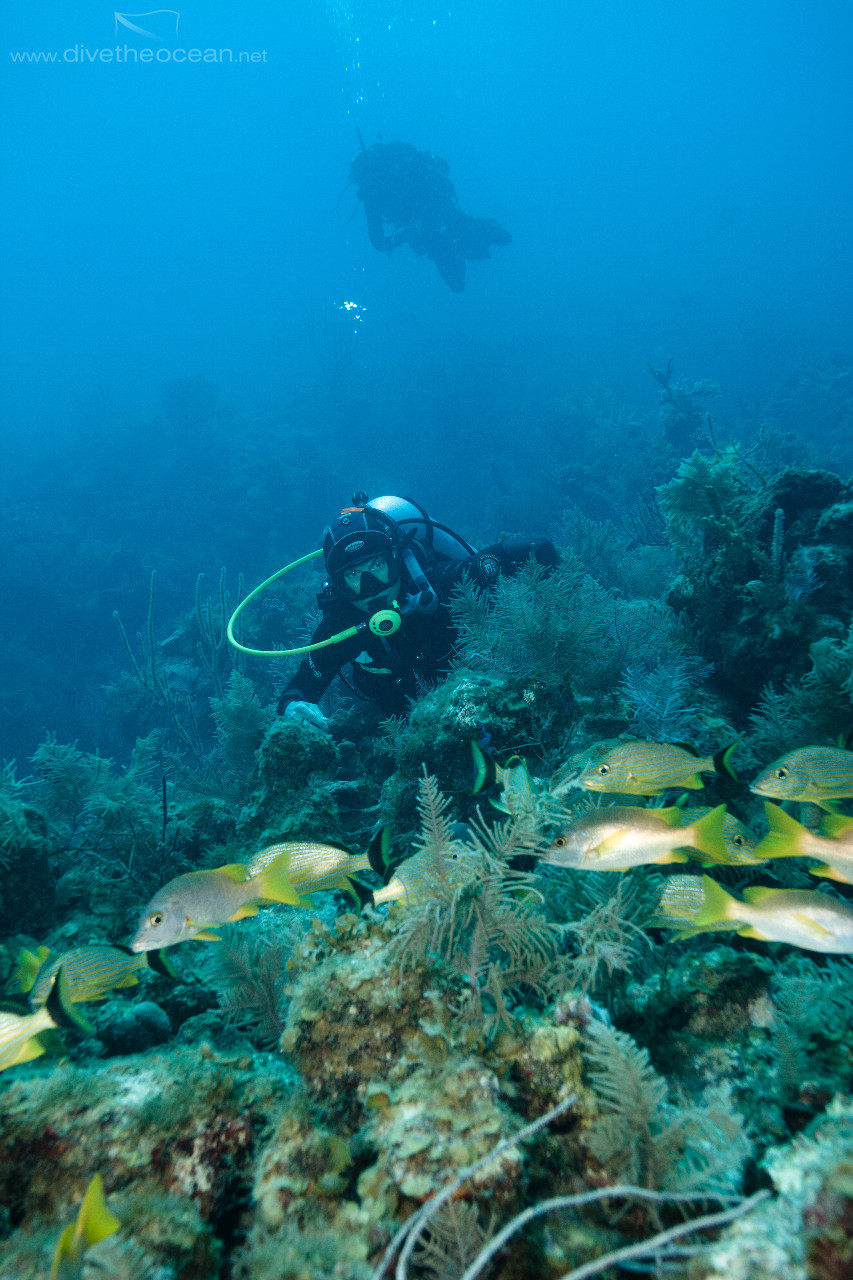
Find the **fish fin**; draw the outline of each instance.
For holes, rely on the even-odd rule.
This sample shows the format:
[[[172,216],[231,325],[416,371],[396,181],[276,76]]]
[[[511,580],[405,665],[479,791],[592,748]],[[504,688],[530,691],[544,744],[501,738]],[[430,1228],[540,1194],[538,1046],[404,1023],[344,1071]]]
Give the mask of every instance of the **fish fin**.
[[[694,918],[695,926],[715,925],[731,918],[732,907],[736,906],[737,900],[730,895],[718,883],[708,876],[702,876],[702,883],[705,897],[704,904]]]
[[[74,1241],[82,1253],[95,1244],[113,1234],[120,1228],[121,1223],[107,1208],[103,1192],[103,1185],[100,1173],[96,1174],[89,1183],[74,1228]]]
[[[74,1224],[69,1224],[64,1229],[59,1238],[52,1262],[49,1280],[59,1280],[63,1266],[67,1261],[69,1267],[74,1264]]]
[[[760,904],[766,899],[775,897],[778,893],[786,891],[763,885],[748,886],[743,891],[744,900],[751,904]]]
[[[643,811],[653,816],[663,824],[675,827],[683,824],[684,815],[683,810],[678,804],[660,808],[651,808]]]
[[[837,801],[822,798],[810,797],[808,802],[814,804],[828,814],[837,816],[841,816]]]
[[[474,768],[474,780],[472,788],[472,794],[476,795],[489,786],[493,785],[496,780],[496,764],[492,757],[486,754],[475,740],[471,740],[471,746]]]
[[[268,865],[255,879],[259,891],[257,895],[257,899],[266,899],[272,902],[281,902],[296,906],[302,905],[299,894],[292,884],[288,876],[289,854],[284,854]],[[231,919],[242,918],[235,916]]]
[[[166,957],[162,949],[148,951],[146,954],[147,964],[150,969],[162,975],[177,978],[177,971],[171,960]]]
[[[833,937],[832,931],[827,929],[812,918],[802,913],[793,913],[793,918],[810,933],[820,938]]]
[[[138,979],[135,973],[130,973],[125,975],[113,984],[113,989],[119,989],[126,988],[138,985]]]
[[[663,857],[657,860],[659,864],[672,863],[682,863],[690,861],[688,853],[678,849],[668,851]]]
[[[32,1037],[18,1052],[14,1062],[15,1066],[31,1061],[45,1053],[47,1047],[42,1041],[42,1036],[46,1033],[42,1033]]]
[[[489,802],[496,811],[511,816],[512,811],[501,799],[490,799]]]
[[[704,782],[700,773],[694,773],[686,777],[679,785],[690,790],[704,789]]]
[[[258,906],[250,904],[243,904],[228,918],[227,923],[235,922],[247,918],[256,916],[258,913]]]
[[[25,948],[21,948],[15,973],[7,985],[7,989],[23,993],[29,992],[35,984],[39,971],[50,954],[49,948],[40,945],[34,953]]]
[[[734,781],[738,781],[737,775],[730,763],[730,759],[736,748],[739,745],[740,739],[735,739],[725,747],[713,755],[713,764],[715,769],[718,774],[725,776]]]
[[[386,825],[379,829],[371,841],[366,853],[370,868],[384,881],[387,875],[390,860],[391,844],[390,828]]]
[[[347,876],[340,886],[341,890],[354,899],[358,907],[359,911],[366,905],[373,902],[373,891],[355,876]]]
[[[702,755],[695,745],[691,743],[683,741],[678,741],[672,745],[674,745],[680,748],[697,759],[701,759]]]
[[[808,832],[806,828],[778,805],[765,800],[764,810],[769,829],[768,833],[759,843],[756,849],[756,855],[760,854],[765,858],[792,856],[803,856],[802,847]]]
[[[692,927],[686,927],[678,930],[673,936],[673,941],[679,941],[688,939],[696,936],[704,930]]]
[[[809,868],[809,873],[815,876],[829,879],[841,883],[849,884],[851,881],[840,873],[837,869],[826,863],[823,863]]]
[[[747,925],[737,930],[739,936],[743,937],[756,939],[764,941],[770,940],[767,935],[754,926]]]
[[[228,864],[215,869],[217,873],[223,875],[232,880],[239,883],[245,882],[249,877],[246,864],[240,863]],[[276,865],[274,863],[269,865]]]
[[[839,838],[848,832],[853,826],[853,817],[835,812],[830,812],[822,819],[821,826],[821,833],[834,838]]]
[[[73,1027],[88,1035],[94,1034],[92,1026],[84,1016],[77,1010],[70,997],[70,984],[64,970],[61,966],[57,972],[46,1001],[45,1006],[53,1021],[58,1026]]]
[[[728,854],[725,843],[725,829],[726,807],[724,803],[711,810],[692,825],[692,833],[691,846],[714,861],[724,863],[728,861]]]
[[[204,929],[193,935],[191,940],[200,941],[208,941],[219,942],[222,940],[220,935],[214,933],[208,929]]]

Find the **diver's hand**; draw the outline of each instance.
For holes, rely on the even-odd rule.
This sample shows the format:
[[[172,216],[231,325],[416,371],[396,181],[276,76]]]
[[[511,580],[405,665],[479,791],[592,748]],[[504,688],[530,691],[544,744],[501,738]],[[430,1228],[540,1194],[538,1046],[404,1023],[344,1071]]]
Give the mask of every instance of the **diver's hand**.
[[[329,721],[315,704],[304,701],[295,701],[287,704],[284,711],[284,718],[309,725],[323,732],[329,732]]]

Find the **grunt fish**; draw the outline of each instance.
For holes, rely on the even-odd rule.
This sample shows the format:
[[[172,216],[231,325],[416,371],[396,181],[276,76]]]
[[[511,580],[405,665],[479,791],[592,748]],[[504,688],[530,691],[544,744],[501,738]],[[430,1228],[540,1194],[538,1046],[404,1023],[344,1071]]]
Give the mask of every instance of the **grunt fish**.
[[[289,855],[288,876],[293,887],[302,895],[329,890],[340,890],[358,894],[350,877],[357,871],[377,869],[377,856],[381,859],[387,838],[384,828],[371,844],[370,850],[364,854],[354,854],[341,846],[313,841],[282,842],[265,848],[253,856],[247,864],[248,876],[255,877],[284,852]]]
[[[377,905],[401,898],[412,904],[430,896],[437,883],[454,888],[463,882],[468,876],[462,856],[465,843],[454,841],[438,851],[432,848],[422,849],[400,863],[387,883],[373,893],[373,903]]]
[[[51,960],[48,948],[39,948],[37,953],[31,953],[22,948],[16,973],[17,990],[29,993],[30,1007],[35,1010],[44,1006],[60,967],[64,972],[68,986],[68,996],[72,1003],[101,1000],[111,990],[138,985],[137,971],[146,967],[174,978],[177,974],[172,964],[155,949],[138,956],[121,946],[90,945],[65,951]],[[44,953],[37,971],[32,974],[32,962]]]
[[[761,772],[751,785],[751,792],[768,798],[791,801],[811,802],[830,812],[835,811],[834,800],[853,797],[853,752],[839,748],[819,746],[810,746],[797,749],[782,756]]]
[[[585,767],[577,781],[578,785],[592,791],[647,796],[658,795],[670,789],[701,789],[704,785],[701,774],[714,772],[735,778],[728,761],[737,743],[733,743],[713,755],[698,757],[685,748],[674,744],[643,741],[621,743]]]
[[[725,805],[720,805],[692,823],[684,824],[682,810],[676,806],[665,808],[649,808],[614,806],[588,811],[569,824],[555,839],[541,857],[545,863],[581,870],[621,871],[640,865],[688,861],[686,849],[694,849],[714,862],[726,861],[724,837]]]
[[[826,953],[853,953],[853,906],[821,892],[777,889],[763,886],[745,888],[743,902],[729,894],[711,878],[703,876],[705,904],[695,917],[695,925],[700,927],[736,923],[741,936],[788,943],[801,948]]]
[[[254,877],[250,876],[246,864],[230,864],[217,869],[187,873],[170,881],[154,895],[142,913],[136,933],[130,945],[133,953],[167,947],[188,939],[219,941],[219,936],[211,931],[221,925],[255,915],[260,905],[281,902],[297,906],[306,905],[288,878],[288,853],[282,853]]]

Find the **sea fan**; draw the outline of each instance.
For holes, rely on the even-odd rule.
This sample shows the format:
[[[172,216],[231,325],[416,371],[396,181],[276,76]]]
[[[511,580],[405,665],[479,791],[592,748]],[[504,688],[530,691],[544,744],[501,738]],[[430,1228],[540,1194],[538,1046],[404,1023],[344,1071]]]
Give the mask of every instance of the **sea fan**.
[[[663,658],[652,667],[628,667],[620,687],[634,709],[634,717],[631,727],[638,735],[655,741],[674,742],[695,738],[701,734],[702,728],[695,709],[688,704],[689,696],[699,683],[713,671],[713,666],[696,656],[683,655]]]

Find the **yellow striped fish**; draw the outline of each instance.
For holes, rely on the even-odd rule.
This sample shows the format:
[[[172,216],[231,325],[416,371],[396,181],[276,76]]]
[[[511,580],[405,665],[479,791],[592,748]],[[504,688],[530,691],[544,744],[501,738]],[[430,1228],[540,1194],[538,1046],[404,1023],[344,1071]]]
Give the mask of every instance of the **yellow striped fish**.
[[[0,1008],[0,1071],[32,1060],[48,1050],[62,1052],[62,1045],[55,1033],[59,1026],[74,1026],[88,1034],[92,1034],[92,1027],[84,1017],[74,1009],[68,993],[68,986],[64,974],[60,968],[45,1006],[34,1013],[23,1013],[6,1008]]]
[[[638,740],[620,744],[586,767],[578,778],[578,785],[592,791],[647,796],[659,795],[670,789],[701,789],[704,785],[701,775],[705,773],[717,773],[736,778],[728,761],[737,743],[733,743],[713,755],[701,758],[679,745]]]
[[[53,1259],[49,1280],[79,1280],[82,1274],[85,1254],[90,1247],[115,1233],[122,1224],[108,1209],[104,1198],[101,1174],[96,1174],[89,1184],[75,1222],[67,1226],[60,1237]]]
[[[340,846],[313,841],[282,842],[265,848],[253,856],[246,865],[251,878],[256,876],[283,854],[287,855],[288,875],[291,883],[300,895],[337,889],[361,896],[350,878],[354,872],[374,869],[382,876],[384,869],[384,854],[389,840],[384,827],[374,839],[367,853],[357,855]],[[305,905],[313,905],[306,898]]]
[[[761,772],[751,785],[751,791],[761,796],[779,800],[811,802],[830,812],[834,810],[833,800],[853,797],[853,752],[839,748],[819,746],[810,746],[797,749],[782,756]]]
[[[824,816],[820,833],[811,831],[778,806],[766,801],[764,805],[769,831],[756,850],[766,858],[791,857],[807,857],[820,859],[820,865],[808,868],[811,874],[853,885],[853,818],[831,813]]]
[[[403,898],[410,905],[431,896],[438,884],[454,889],[471,875],[470,870],[462,855],[468,850],[463,842],[454,840],[442,849],[426,848],[419,851],[399,864],[387,884],[373,893],[373,900],[376,905]]]
[[[65,951],[51,960],[47,948],[39,948],[37,953],[21,952],[16,976],[18,990],[29,993],[30,1007],[36,1011],[44,1005],[60,968],[65,973],[70,1001],[74,1003],[101,1000],[111,990],[138,985],[137,971],[146,967],[175,978],[176,972],[170,961],[157,950],[137,955],[122,947],[106,945],[90,945]],[[39,953],[45,953],[36,972],[31,976],[33,961],[38,959]]]

